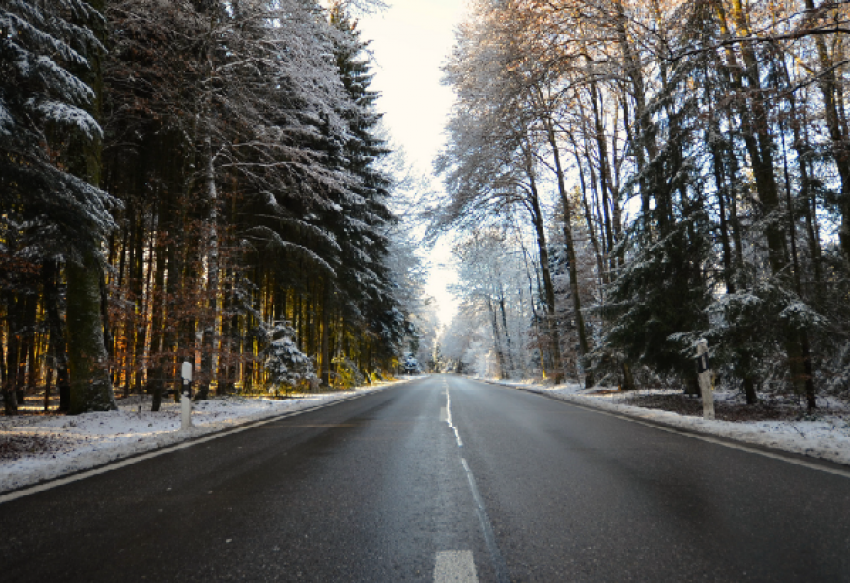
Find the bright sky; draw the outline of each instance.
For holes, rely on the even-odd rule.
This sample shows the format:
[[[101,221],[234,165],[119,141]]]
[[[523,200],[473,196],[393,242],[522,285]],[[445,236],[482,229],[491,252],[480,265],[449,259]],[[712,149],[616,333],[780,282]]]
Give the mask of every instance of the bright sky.
[[[431,174],[433,159],[443,144],[443,129],[453,101],[451,89],[440,84],[442,74],[440,68],[450,54],[454,38],[454,28],[460,23],[465,5],[465,0],[387,0],[390,8],[379,14],[361,17],[359,23],[363,40],[370,40],[376,66],[372,88],[383,95],[378,103],[379,110],[385,113],[384,120],[392,135],[393,142],[404,148],[409,161],[415,165],[421,173]],[[446,284],[455,282],[454,270],[438,267],[450,259],[447,244],[437,246],[430,258],[432,265],[427,292],[437,299],[441,324],[447,325],[456,309],[456,303],[446,289]]]

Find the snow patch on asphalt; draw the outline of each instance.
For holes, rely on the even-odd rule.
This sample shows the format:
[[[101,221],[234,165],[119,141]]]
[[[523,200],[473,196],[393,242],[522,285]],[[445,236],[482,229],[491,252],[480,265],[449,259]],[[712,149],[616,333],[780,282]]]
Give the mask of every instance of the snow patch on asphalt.
[[[571,383],[552,387],[526,382],[488,381],[499,385],[532,391],[562,400],[621,414],[634,418],[730,439],[818,458],[850,466],[850,411],[845,404],[835,400],[823,401],[829,407],[811,419],[732,422],[716,420],[710,421],[669,411],[629,405],[622,392],[595,393],[593,389],[589,390],[582,389],[581,385]],[[720,392],[714,394],[716,399],[727,397]],[[642,395],[664,391],[640,391]]]
[[[355,390],[322,394],[312,394],[286,400],[252,399],[233,397],[193,403],[192,429],[180,431],[181,422],[180,403],[164,402],[159,412],[149,412],[149,399],[139,410],[139,401],[119,400],[119,411],[94,412],[73,416],[30,416],[0,417],[0,492],[16,489],[208,434],[275,416],[298,411],[384,389],[407,381],[403,380]]]

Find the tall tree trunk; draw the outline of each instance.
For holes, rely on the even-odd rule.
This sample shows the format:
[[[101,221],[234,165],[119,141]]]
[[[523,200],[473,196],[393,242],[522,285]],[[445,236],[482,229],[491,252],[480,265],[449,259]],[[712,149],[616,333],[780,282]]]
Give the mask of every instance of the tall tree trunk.
[[[150,233],[145,235],[149,237],[147,248],[148,263],[146,271],[143,252],[144,240],[138,253],[138,277],[139,301],[138,320],[135,356],[135,364],[137,368],[136,381],[136,390],[140,395],[143,391],[143,384],[146,380],[147,370],[149,368],[148,333],[149,324],[154,307],[154,295],[153,282],[155,250],[155,236],[157,228],[157,207],[152,207],[151,212]]]
[[[178,401],[182,391],[182,380],[176,372],[181,366],[183,361],[179,352],[178,339],[179,318],[177,314],[179,292],[182,282],[180,281],[181,267],[179,258],[182,240],[182,222],[176,210],[171,209],[172,216],[170,222],[171,230],[168,234],[166,257],[166,276],[167,284],[164,293],[166,324],[164,328],[162,344],[163,352],[162,364],[164,368],[165,386],[171,386],[174,392],[174,400]]]
[[[225,272],[223,284],[223,309],[221,343],[221,354],[219,358],[219,383],[216,393],[219,397],[233,393],[234,383],[233,367],[234,345],[233,337],[238,325],[236,318],[233,314],[233,299],[234,293],[233,270],[229,267]]]
[[[59,394],[59,410],[64,412],[70,409],[70,386],[64,329],[60,314],[60,296],[57,281],[59,274],[59,266],[55,260],[46,260],[43,266],[42,275],[45,305],[50,337],[50,352],[53,366],[56,370],[56,384]]]
[[[70,414],[77,414],[89,411],[103,411],[116,409],[108,368],[108,357],[103,340],[103,332],[100,310],[100,288],[101,266],[99,261],[92,250],[85,250],[80,264],[71,261],[66,266],[67,294],[67,320],[69,359],[69,370],[71,385]]]
[[[566,189],[564,173],[562,168],[559,148],[552,121],[548,118],[546,122],[547,136],[553,152],[558,188],[564,214],[564,234],[569,264],[570,284],[573,307],[575,314],[577,331],[579,340],[579,355],[582,360],[582,366],[586,372],[585,381],[585,386],[589,388],[594,384],[592,372],[584,361],[589,352],[589,347],[579,291],[578,279],[577,258],[572,230],[572,212],[570,200]]]
[[[77,414],[94,410],[111,410],[116,408],[108,367],[108,358],[103,339],[103,327],[101,312],[100,281],[103,267],[96,251],[97,241],[92,241],[79,249],[80,261],[69,261],[66,265],[67,295],[67,321],[71,391],[70,414]],[[101,140],[84,140],[79,159],[74,165],[74,172],[94,186],[100,186],[102,169],[101,161],[102,145]],[[101,120],[103,93],[103,53],[95,48],[89,55],[89,69],[84,79],[95,95],[89,111],[95,119]],[[108,37],[105,21],[96,20],[88,24],[97,38],[105,45]],[[90,0],[89,4],[101,14],[105,14],[106,0]]]
[[[203,335],[201,374],[203,380],[196,395],[196,400],[204,400],[208,398],[211,384],[214,380],[219,339],[218,330],[219,305],[218,301],[219,283],[219,265],[218,216],[218,193],[215,174],[214,159],[209,135],[205,141],[204,154],[206,166],[204,178],[208,209],[207,223],[203,226],[206,234],[207,284],[206,292],[208,308]]]
[[[147,369],[146,374],[148,391],[152,396],[151,411],[160,411],[164,387],[163,355],[163,332],[166,260],[165,253],[166,222],[161,215],[155,236],[157,240],[156,247],[155,264],[149,268],[155,270],[153,287],[151,291],[151,322],[150,343]],[[163,204],[163,210],[168,208]],[[151,261],[155,261],[152,256]]]
[[[107,283],[104,271],[101,271],[99,284],[100,296],[100,307],[103,331],[103,340],[107,355],[107,367],[110,372],[110,382],[114,385],[114,377],[111,373],[115,363],[114,342],[114,338],[110,320],[109,309],[109,300]]]
[[[578,150],[578,145],[573,141],[574,154],[579,175],[579,183],[582,196],[582,205],[584,212],[586,224],[596,260],[598,276],[603,281],[607,281],[607,271],[604,266],[602,256],[600,251],[599,238],[593,224],[593,217],[588,199],[585,173]]]
[[[499,329],[496,310],[493,306],[491,298],[488,293],[487,302],[487,306],[491,321],[492,330],[494,341],[494,347],[497,357],[500,371],[499,372],[499,376],[503,379],[507,378],[506,373],[506,365],[504,352],[501,341],[501,334]]]
[[[614,249],[614,237],[612,223],[610,214],[609,189],[610,182],[609,175],[607,144],[604,132],[603,123],[598,102],[598,92],[596,83],[591,83],[590,89],[592,110],[594,118],[594,126],[599,162],[599,189],[603,211],[605,236],[608,250]],[[609,254],[610,266],[612,270],[616,268],[616,258]]]
[[[5,397],[6,393],[6,383],[8,378],[6,364],[3,337],[4,339],[4,326],[0,322],[0,395],[3,395],[4,399],[4,409],[6,405],[6,401]],[[8,411],[4,411],[5,414],[10,414]],[[14,415],[14,410],[10,413]]]
[[[765,104],[761,98],[759,64],[752,47],[747,43],[742,43],[741,52],[744,63],[743,72],[752,96],[747,103],[747,108],[740,114],[745,145],[751,160],[756,187],[765,217],[769,218],[765,233],[768,246],[768,255],[772,273],[780,278],[789,263],[783,230],[780,223],[772,217],[781,211],[773,161],[774,144],[768,129],[768,118]],[[814,388],[806,371],[811,368],[810,356],[806,350],[808,343],[798,332],[789,328],[785,330],[784,344],[787,352],[792,383],[799,393],[806,395],[809,408],[815,408]],[[750,32],[745,11],[741,0],[732,0],[733,14],[738,33],[748,36]],[[741,74],[734,54],[731,50],[727,52],[730,60],[731,75],[735,89],[744,91]],[[722,34],[728,34],[728,28],[722,6],[718,1],[715,6]]]
[[[331,385],[331,367],[329,346],[330,338],[330,313],[332,293],[332,283],[326,279],[323,282],[322,293],[321,316],[321,338],[320,342],[321,358],[321,376],[323,384],[328,387]]]
[[[546,304],[546,322],[550,340],[550,352],[552,356],[555,385],[563,382],[563,368],[561,360],[560,341],[560,333],[557,325],[554,287],[550,269],[548,249],[545,233],[544,218],[540,204],[539,194],[535,176],[529,155],[527,156],[526,169],[529,180],[532,221],[534,226],[540,260],[540,270],[542,278]]]
[[[820,244],[813,227],[815,220],[812,216],[816,214],[816,199],[811,192],[811,179],[807,159],[811,149],[808,139],[803,136],[801,130],[803,123],[794,92],[790,91],[788,97],[790,112],[790,124],[793,131],[794,140],[792,145],[796,153],[800,178],[800,191],[797,198],[803,199],[804,204],[799,206],[803,209],[807,230],[807,238],[817,291],[820,292],[820,286],[823,279],[822,272]],[[790,74],[783,58],[780,62],[786,86],[790,88],[792,84]],[[836,132],[840,135],[842,131],[837,127],[830,130],[830,134],[834,136]],[[842,175],[842,190],[847,182]],[[821,90],[827,92],[831,89],[828,85]],[[794,216],[795,209],[789,207],[789,212]],[[787,175],[787,157],[785,157],[786,171]],[[835,142],[833,142],[833,152],[835,153]],[[836,118],[837,126],[837,113],[832,111]],[[837,158],[843,159],[843,155]],[[832,104],[834,110],[834,100]]]
[[[631,93],[635,103],[634,118],[637,129],[637,140],[633,148],[637,165],[636,172],[641,175],[646,166],[646,157],[652,160],[656,157],[657,151],[655,137],[646,104],[646,95],[645,82],[639,60],[632,45],[627,28],[628,20],[622,0],[614,0],[614,7],[616,11],[616,29],[617,39],[624,61],[626,75],[631,83],[632,89]],[[652,215],[650,205],[651,190],[645,182],[641,180],[640,188],[642,209],[641,213],[644,223],[642,227],[648,236],[651,232],[651,226],[647,223]]]
[[[15,294],[9,292],[7,304],[8,308],[6,320],[7,324],[7,333],[6,360],[3,389],[4,412],[8,416],[17,414],[18,408],[16,385],[18,377],[19,339],[19,315],[22,310],[21,304],[22,300]],[[4,355],[0,351],[0,359]]]
[[[733,261],[729,233],[729,228],[726,209],[726,201],[728,194],[725,178],[724,161],[721,148],[718,144],[720,136],[720,128],[716,125],[716,120],[712,119],[711,133],[715,134],[714,139],[710,135],[705,142],[709,144],[712,158],[712,168],[717,189],[718,207],[720,222],[724,280],[728,294],[734,294],[736,290],[733,267]]]
[[[16,398],[19,405],[24,406],[27,389],[32,389],[29,379],[28,371],[33,372],[35,366],[34,351],[36,335],[37,296],[33,293],[24,295],[22,311],[19,317],[19,333],[21,338],[19,352],[16,387]]]
[[[833,62],[829,55],[824,37],[820,35],[813,35],[821,71],[817,76],[823,99],[824,112],[831,143],[833,156],[841,183],[841,192],[839,200],[839,205],[841,213],[841,222],[838,233],[840,244],[845,260],[850,262],[850,146],[846,132],[842,130],[837,104],[837,85]],[[811,12],[815,12],[815,6],[813,0],[805,0],[806,9]]]
[[[499,281],[499,293],[498,300],[505,340],[506,347],[505,348],[507,368],[503,374],[503,379],[507,379],[516,369],[513,360],[511,340],[507,320],[505,302],[505,296],[502,284]]]

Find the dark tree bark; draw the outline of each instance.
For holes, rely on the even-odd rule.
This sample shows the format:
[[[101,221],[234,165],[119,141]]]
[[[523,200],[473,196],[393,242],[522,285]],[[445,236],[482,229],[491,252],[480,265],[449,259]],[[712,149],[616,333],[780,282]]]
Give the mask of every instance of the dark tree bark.
[[[64,412],[70,409],[70,387],[65,337],[60,314],[60,304],[61,300],[57,283],[59,272],[59,264],[52,259],[44,262],[42,274],[45,308],[48,322],[50,338],[50,350],[52,366],[56,371],[56,384],[59,394],[59,410]]]
[[[18,410],[18,403],[16,389],[19,350],[18,317],[21,301],[16,294],[8,293],[7,310],[7,336],[6,357],[4,373],[3,393],[4,411],[7,416],[16,415]],[[0,358],[2,358],[2,352],[0,352]]]
[[[323,283],[322,293],[321,318],[321,376],[323,384],[328,387],[331,385],[331,369],[329,345],[330,339],[330,309],[332,294],[332,284],[326,278]]]
[[[104,343],[101,310],[100,283],[103,267],[95,249],[97,241],[81,245],[79,261],[69,261],[66,265],[67,295],[67,322],[71,387],[70,414],[76,414],[96,410],[111,410],[116,408],[108,367],[108,357]],[[100,140],[85,140],[73,164],[75,173],[95,186],[100,186],[102,171],[102,144]],[[94,49],[89,56],[90,69],[84,76],[95,96],[89,110],[95,119],[101,119],[103,96],[103,53]],[[108,35],[104,20],[87,24],[101,43],[106,44]],[[90,0],[90,6],[105,15],[106,0]]]
[[[36,335],[35,331],[38,299],[35,293],[29,293],[24,296],[22,311],[20,315],[18,330],[21,338],[18,363],[17,378],[15,385],[17,403],[21,406],[25,405],[25,392],[34,390],[35,356]]]
[[[161,405],[164,388],[163,351],[163,334],[165,283],[166,262],[165,251],[165,234],[164,225],[158,225],[157,241],[156,248],[154,281],[152,290],[151,309],[151,336],[147,372],[146,372],[148,392],[152,395],[151,411],[159,411]]]
[[[744,42],[741,47],[743,67],[739,66],[734,51],[726,50],[734,89],[750,96],[741,112],[742,130],[745,145],[751,161],[756,187],[764,215],[769,217],[781,211],[778,186],[774,172],[773,153],[775,149],[773,139],[768,130],[766,107],[760,92],[751,91],[762,87],[758,61],[752,47]],[[788,359],[791,379],[796,391],[806,396],[809,409],[816,408],[813,381],[807,371],[812,369],[806,334],[789,328],[784,331],[784,344]],[[770,220],[765,229],[765,237],[768,248],[768,257],[772,273],[781,277],[789,263],[788,252],[782,226],[777,220]],[[746,14],[741,0],[732,0],[733,18],[740,34],[750,35]],[[721,3],[715,2],[715,9],[722,34],[729,34],[725,12]],[[744,78],[750,91],[745,93]]]

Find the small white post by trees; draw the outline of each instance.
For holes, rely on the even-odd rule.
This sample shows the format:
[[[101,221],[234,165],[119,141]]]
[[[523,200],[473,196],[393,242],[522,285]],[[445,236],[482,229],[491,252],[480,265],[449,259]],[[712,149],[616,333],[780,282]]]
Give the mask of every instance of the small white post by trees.
[[[715,415],[713,397],[713,393],[711,385],[711,373],[709,360],[708,345],[706,340],[700,340],[697,344],[697,353],[696,362],[697,366],[698,380],[703,402],[704,419],[709,420],[715,420]]]
[[[192,408],[190,394],[190,390],[193,373],[193,365],[189,362],[183,362],[181,370],[182,384],[181,407],[181,430],[186,430],[192,427],[191,414]]]

